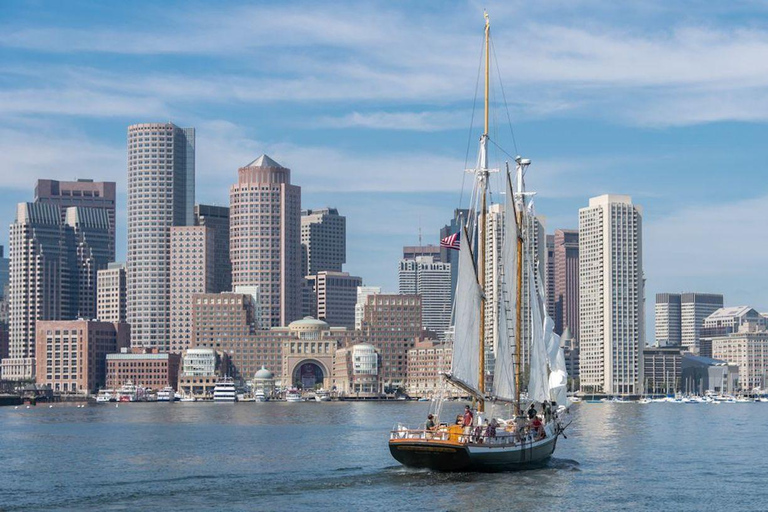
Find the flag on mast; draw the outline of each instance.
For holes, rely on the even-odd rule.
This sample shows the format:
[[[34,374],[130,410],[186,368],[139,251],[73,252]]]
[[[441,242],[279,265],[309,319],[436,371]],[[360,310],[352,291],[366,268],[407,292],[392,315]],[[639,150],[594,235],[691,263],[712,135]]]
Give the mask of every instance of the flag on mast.
[[[460,232],[458,232],[441,239],[440,246],[443,248],[458,250],[460,249]]]

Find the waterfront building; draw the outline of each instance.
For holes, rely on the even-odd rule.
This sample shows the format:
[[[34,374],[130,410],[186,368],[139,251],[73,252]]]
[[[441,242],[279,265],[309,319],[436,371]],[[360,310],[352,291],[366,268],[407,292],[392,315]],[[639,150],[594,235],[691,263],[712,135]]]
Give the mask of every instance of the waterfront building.
[[[126,267],[124,263],[113,262],[108,264],[107,268],[99,270],[97,274],[97,319],[104,322],[127,322],[127,288]]]
[[[170,232],[173,226],[194,226],[195,164],[195,128],[180,128],[172,123],[145,123],[128,126],[128,235],[127,258],[127,316],[131,326],[132,346],[153,347],[166,351],[170,349]]]
[[[727,394],[733,395],[738,391],[739,375],[739,367],[728,363],[725,361],[702,356],[697,356],[686,352],[682,354],[681,363],[681,376],[677,390],[684,389],[699,394],[711,393],[716,395]]]
[[[60,210],[57,205],[42,203],[18,203],[15,222],[10,226],[9,339],[8,356],[2,360],[2,378],[6,380],[32,380],[35,376],[35,325],[38,320],[56,320],[72,318],[71,305],[72,301],[71,252],[67,250]]]
[[[232,291],[232,269],[230,255],[230,216],[228,207],[199,204],[195,204],[195,225],[210,228],[214,235],[214,279],[212,293]]]
[[[449,263],[435,262],[431,256],[419,256],[414,260],[401,260],[399,268],[400,293],[408,295],[417,294],[421,296],[422,317],[421,323],[423,327],[432,331],[442,338],[449,327],[451,322],[451,301],[450,297],[451,275],[451,268]]]
[[[289,324],[282,346],[282,382],[284,386],[289,385],[305,390],[321,388],[330,390],[333,386],[336,351],[349,343],[351,333],[345,328],[330,327],[327,323],[313,318],[308,317]]]
[[[768,375],[768,330],[763,322],[747,322],[740,325],[738,330],[722,336],[717,336],[712,339],[712,350],[713,358],[725,361],[730,364],[738,366],[739,372],[739,386],[742,391],[747,392],[766,389],[766,375]]]
[[[210,294],[194,294],[192,301],[192,335],[191,346],[195,348],[208,348],[228,354],[230,361],[230,376],[243,382],[263,366],[278,374],[282,368],[282,339],[290,335],[285,328],[259,329],[257,311],[257,301],[251,293],[228,293]]]
[[[554,232],[553,269],[553,283],[552,287],[548,284],[548,288],[552,288],[554,294],[553,317],[555,324],[555,332],[562,335],[568,327],[576,347],[578,347],[579,329],[579,230],[558,229]]]
[[[643,393],[654,394],[663,394],[672,393],[680,389],[681,375],[681,363],[682,359],[681,348],[677,346],[663,347],[645,347],[643,351],[643,373],[645,378]]]
[[[380,355],[374,346],[367,343],[357,343],[348,347],[338,349],[335,354],[333,373],[333,385],[336,389],[337,395],[341,398],[375,398],[380,396],[379,375]]]
[[[106,389],[118,389],[129,382],[138,387],[142,387],[157,391],[169,386],[177,390],[180,361],[180,354],[159,353],[157,348],[136,348],[130,349],[122,349],[121,353],[106,354],[107,375],[106,380]]]
[[[414,346],[416,339],[425,335],[422,326],[422,298],[418,295],[373,294],[368,296],[364,309],[361,338],[375,347],[381,355],[381,365],[379,379],[382,392],[391,393],[400,388],[405,389],[407,374],[407,351]]]
[[[658,293],[656,296],[655,311],[655,337],[658,347],[680,346],[682,342],[681,333],[681,295],[674,293]]]
[[[230,246],[233,285],[259,285],[264,325],[274,327],[284,325],[299,317],[301,305],[301,208],[301,189],[290,182],[290,171],[267,156],[263,155],[238,170],[238,182],[230,187]]]
[[[355,329],[359,331],[362,327],[362,323],[364,315],[364,309],[367,302],[367,297],[371,295],[380,294],[381,292],[381,287],[375,286],[358,286],[355,309]]]
[[[270,371],[263,367],[256,372],[252,381],[252,390],[255,395],[261,395],[266,398],[269,398],[275,395],[277,389],[275,384],[276,380],[274,374]]]
[[[435,397],[441,389],[451,392],[456,392],[453,388],[446,384],[445,380],[441,374],[450,372],[452,355],[452,344],[429,339],[416,341],[407,353],[407,391],[410,397]]]
[[[362,286],[362,277],[352,276],[345,272],[325,271],[320,271],[316,274],[305,277],[312,288],[312,296],[317,302],[311,309],[315,317],[332,325],[352,329],[355,324],[355,310],[358,287]]]
[[[306,209],[301,212],[301,243],[304,254],[303,259],[302,275],[314,275],[322,271],[341,272],[343,265],[346,261],[346,217],[339,215],[337,208],[323,208],[321,209]]]
[[[212,398],[216,383],[220,377],[229,375],[228,354],[208,348],[192,348],[187,350],[182,354],[181,363],[181,368],[179,373],[178,390],[183,396],[204,399]]]
[[[170,315],[170,351],[178,354],[190,347],[192,336],[192,298],[194,294],[214,293],[215,289],[216,271],[215,249],[217,242],[214,230],[206,226],[171,227],[171,264],[170,297],[171,302]]]
[[[108,247],[107,262],[115,261],[116,227],[116,182],[95,182],[90,179],[79,179],[75,181],[62,181],[47,179],[38,179],[34,191],[34,202],[39,203],[54,204],[60,208],[62,224],[66,218],[66,210],[71,207],[78,207],[93,208],[105,211],[107,215],[108,229]]]
[[[38,321],[36,325],[36,384],[50,386],[54,391],[66,393],[90,394],[105,386],[106,380],[106,355],[119,351],[130,344],[129,326],[124,323],[115,323],[80,319],[65,321]]]
[[[579,299],[580,311],[579,339],[580,357],[580,384],[582,392],[618,395],[636,395],[642,393],[644,332],[643,317],[644,286],[642,264],[642,215],[640,206],[632,204],[630,196],[604,195],[590,199],[589,206],[579,210],[579,259],[580,289]]]

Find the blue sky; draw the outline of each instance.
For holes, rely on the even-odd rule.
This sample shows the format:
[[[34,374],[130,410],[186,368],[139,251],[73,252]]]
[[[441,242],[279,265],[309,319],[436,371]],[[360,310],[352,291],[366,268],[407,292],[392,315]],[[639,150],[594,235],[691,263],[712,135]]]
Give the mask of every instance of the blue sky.
[[[650,1],[629,3],[566,0],[543,2],[293,2],[288,5],[263,2],[0,2],[0,220],[7,226],[13,219],[15,202],[31,200],[36,178],[117,180],[120,192],[118,246],[123,258],[125,245],[126,126],[134,122],[167,121],[197,128],[197,202],[225,204],[238,167],[265,152],[293,171],[293,182],[302,186],[303,207],[336,206],[348,219],[348,271],[364,276],[365,283],[396,291],[396,269],[401,245],[417,243],[420,225],[426,242],[437,243],[437,232],[459,204],[480,53],[484,6],[491,13],[495,51],[519,152],[533,160],[527,184],[537,192],[537,211],[547,217],[548,230],[576,227],[578,211],[591,196],[607,193],[630,194],[644,209],[644,259],[649,340],[653,338],[653,296],[660,291],[724,292],[727,304],[746,304],[768,310],[764,227],[768,216],[766,122],[768,118],[768,7],[759,2]],[[494,78],[494,139],[514,154],[498,78]],[[479,129],[479,112],[470,139],[472,161]]]

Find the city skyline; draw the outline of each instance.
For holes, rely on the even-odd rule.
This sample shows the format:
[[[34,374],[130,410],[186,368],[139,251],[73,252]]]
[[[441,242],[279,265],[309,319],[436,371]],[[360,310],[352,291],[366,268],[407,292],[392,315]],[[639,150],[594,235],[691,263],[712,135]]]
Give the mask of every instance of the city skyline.
[[[348,218],[348,272],[389,291],[397,290],[396,262],[402,246],[416,244],[420,224],[425,243],[437,243],[437,232],[459,202],[467,117],[474,78],[473,57],[446,59],[446,55],[474,53],[479,6],[464,4],[452,12],[437,13],[427,5],[416,9],[382,7],[378,17],[352,7],[341,17],[333,5],[277,8],[230,6],[217,12],[216,18],[235,25],[270,18],[273,42],[258,44],[243,31],[231,29],[232,36],[190,35],[181,25],[202,26],[213,14],[201,8],[164,28],[169,13],[150,10],[158,20],[144,24],[135,10],[116,6],[92,12],[80,24],[73,21],[84,12],[82,3],[63,13],[52,7],[42,14],[22,5],[5,7],[6,33],[0,40],[0,51],[8,67],[9,80],[0,87],[4,160],[0,165],[0,198],[10,205],[29,200],[35,178],[117,181],[117,260],[125,261],[126,223],[125,128],[135,122],[168,120],[198,129],[198,203],[226,205],[232,170],[264,152],[294,171],[293,181],[303,188],[302,208],[335,207]],[[760,28],[742,31],[758,6],[745,6],[730,14],[708,5],[692,10],[652,3],[654,7],[619,13],[612,8],[595,6],[589,14],[592,25],[602,30],[586,30],[577,6],[560,9],[544,6],[488,5],[501,39],[495,41],[505,85],[520,153],[534,160],[527,183],[538,192],[537,210],[548,217],[548,229],[577,227],[577,209],[599,193],[630,194],[644,209],[644,259],[647,305],[658,292],[702,289],[723,293],[730,301],[765,309],[759,251],[733,250],[768,214],[763,203],[768,191],[755,185],[766,156],[761,144],[762,97],[747,96],[757,108],[721,98],[716,109],[708,107],[716,83],[737,94],[759,91],[764,78],[740,63],[760,55],[765,45]],[[334,92],[327,74],[317,72],[317,88],[296,86],[318,71],[298,55],[312,45],[328,50],[335,72],[351,79],[347,90]],[[428,50],[416,56],[382,44],[394,34],[403,46],[432,41]],[[316,31],[297,22],[308,15],[340,30]],[[106,41],[96,26],[117,18],[125,20],[112,28],[116,37]],[[184,86],[174,88],[158,67],[142,67],[151,56]],[[31,65],[53,79],[44,86],[30,82]],[[512,39],[502,28],[513,23],[530,37]],[[653,307],[646,307],[647,342],[653,342]],[[556,58],[564,47],[579,48],[565,65]],[[723,169],[737,169],[740,179],[722,182]],[[637,68],[617,65],[617,55],[630,56]],[[204,73],[190,59],[201,56],[212,68]],[[268,56],[283,42],[282,66]],[[11,224],[14,208],[0,210],[0,221]],[[258,69],[243,64],[260,56],[268,58]],[[440,26],[450,26],[453,41],[438,32]],[[383,75],[378,88],[372,76],[378,67]],[[361,55],[374,63],[354,68]],[[612,45],[623,50],[614,54],[600,49]],[[514,78],[509,71],[519,67],[527,71]],[[381,223],[375,210],[389,211]],[[720,244],[711,244],[712,232],[718,233]],[[235,85],[223,88],[225,77]],[[6,229],[0,242],[7,247]]]

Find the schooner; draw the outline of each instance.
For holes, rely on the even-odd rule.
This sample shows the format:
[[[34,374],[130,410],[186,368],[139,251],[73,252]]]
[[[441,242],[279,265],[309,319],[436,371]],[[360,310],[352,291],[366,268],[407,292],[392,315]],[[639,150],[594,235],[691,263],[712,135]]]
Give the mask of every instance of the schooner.
[[[561,412],[568,405],[566,396],[567,374],[559,336],[553,332],[554,322],[546,311],[541,278],[531,259],[522,257],[527,215],[533,215],[523,179],[531,160],[515,157],[514,178],[506,167],[502,249],[496,278],[500,280],[501,293],[490,299],[489,306],[496,312],[498,337],[494,349],[495,362],[491,386],[486,381],[486,293],[486,260],[492,256],[486,253],[487,221],[490,174],[500,170],[488,168],[489,129],[490,21],[485,13],[484,44],[485,77],[484,100],[484,131],[480,139],[476,167],[466,171],[474,175],[473,193],[468,217],[459,236],[458,279],[455,292],[453,352],[450,371],[444,375],[446,381],[473,399],[474,409],[470,425],[441,421],[438,404],[435,424],[425,428],[413,429],[398,424],[390,434],[389,447],[393,457],[406,466],[452,471],[483,471],[521,468],[546,461],[554,452],[558,438],[563,431]],[[524,287],[530,311],[530,346],[523,347],[522,338]],[[542,414],[524,414],[531,403]],[[511,413],[507,419],[496,413],[505,411]],[[523,286],[524,275],[529,286]],[[529,378],[523,382],[525,372]]]

